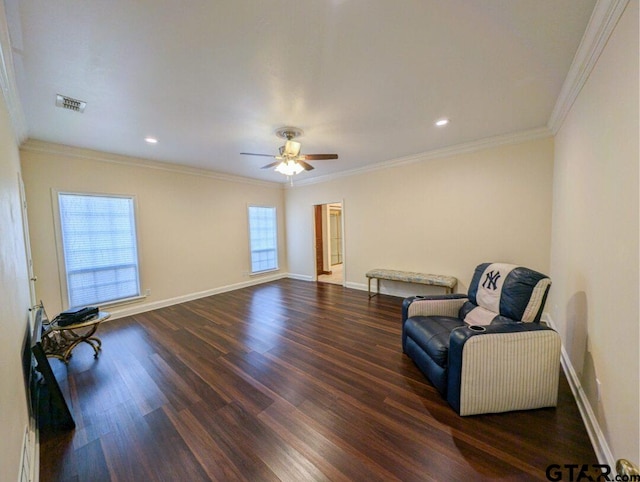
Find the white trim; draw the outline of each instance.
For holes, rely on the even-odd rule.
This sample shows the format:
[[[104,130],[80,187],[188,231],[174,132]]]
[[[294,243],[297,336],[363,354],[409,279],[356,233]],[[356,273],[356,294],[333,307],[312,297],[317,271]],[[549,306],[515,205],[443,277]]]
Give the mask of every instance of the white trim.
[[[342,236],[341,240],[342,258],[343,271],[342,272],[342,281],[341,286],[346,287],[346,277],[347,273],[346,258],[345,209],[345,201],[343,197],[341,201],[337,201],[313,203],[311,206],[311,212],[313,232],[311,250],[311,257],[313,260],[312,270],[315,274],[309,277],[311,281],[318,281],[317,267],[315,257],[317,248],[315,227],[316,229],[315,220],[315,206],[327,206],[340,204],[341,208],[341,226]]]
[[[574,102],[587,80],[625,8],[629,0],[598,0],[595,6],[588,24],[562,87],[547,125],[553,135],[557,134]]]
[[[274,268],[272,268],[260,271],[254,272],[249,272],[248,275],[249,277],[253,277],[263,275],[268,273],[280,271],[280,268],[278,267]]]
[[[34,482],[40,480],[40,448],[39,431],[37,427],[34,419],[32,423],[33,424],[33,428],[31,432],[33,436],[31,443],[31,451],[33,459],[32,471],[31,475]]]
[[[28,425],[25,426],[25,433],[23,439],[20,464],[20,469],[18,477],[18,482],[35,482],[39,480],[39,432],[35,418],[31,415]]]
[[[371,172],[399,166],[407,165],[428,160],[444,158],[474,152],[485,149],[550,137],[552,134],[546,126],[534,129],[486,138],[421,153],[392,160],[389,160],[366,166],[308,179],[297,180],[293,186],[285,185],[285,189],[295,189],[298,187],[331,181],[339,178]]]
[[[602,431],[577,374],[572,364],[563,344],[561,350],[561,364],[579,410],[599,463],[607,465],[612,468],[616,466],[616,461],[610,449],[607,441]],[[541,320],[554,330],[558,331],[554,321],[548,313],[544,313]]]
[[[111,316],[108,320],[112,320],[174,305],[214,295],[278,280],[289,277],[295,277],[286,273],[281,273],[274,275],[261,277],[247,281],[223,286],[207,290],[149,303],[140,304],[110,311]]]
[[[285,276],[288,278],[302,281],[306,281],[311,282],[316,281],[316,280],[315,276],[292,273],[289,273]]]
[[[546,126],[499,136],[491,137],[426,152],[393,160],[385,161],[372,165],[308,179],[297,180],[293,186],[284,185],[287,190],[319,183],[328,182],[339,178],[427,160],[454,156],[484,149],[549,137],[556,134],[592,70],[625,8],[629,0],[598,0],[595,6],[588,24],[548,122]]]
[[[363,283],[349,282],[345,282],[344,286],[348,288],[354,289],[362,291],[368,291],[368,285]],[[380,292],[382,294],[390,294],[383,286]]]
[[[284,184],[259,180],[238,176],[166,162],[162,162],[97,151],[32,139],[29,139],[21,145],[20,149],[29,152],[41,153],[71,157],[88,160],[118,164],[166,171],[215,179],[230,182],[234,182],[278,189],[283,189]]]
[[[52,206],[52,210],[55,238],[59,279],[60,284],[61,306],[65,309],[70,308],[69,301],[69,294],[65,255],[64,250],[64,243],[60,213],[60,209],[59,196],[66,194],[70,195],[87,196],[128,199],[132,201],[136,244],[136,254],[138,285],[138,295],[126,298],[109,301],[100,304],[104,306],[123,304],[129,303],[145,297],[142,293],[142,286],[144,286],[142,278],[141,253],[138,223],[138,209],[137,196],[129,194],[120,194],[59,190],[51,187]]]
[[[37,279],[34,273],[29,227],[28,222],[28,206],[27,204],[25,187],[21,172],[18,172],[18,181],[22,215],[21,219],[22,223],[26,258],[27,271],[29,278],[30,306],[36,306],[37,302],[35,283]]]
[[[272,272],[280,270],[279,247],[279,235],[278,224],[279,226],[278,210],[276,206],[272,205],[255,204],[249,203],[247,205],[247,229],[249,253],[249,276],[255,276]],[[275,266],[263,270],[253,271],[253,254],[251,220],[251,208],[260,208],[273,210],[275,221]]]
[[[167,163],[128,158],[124,156],[102,154],[95,151],[90,151],[37,141],[28,140],[22,148],[28,150],[71,155],[95,160],[140,166],[214,178],[222,180],[289,189],[324,182],[343,177],[425,160],[450,156],[506,144],[546,137],[557,133],[577,96],[582,88],[625,8],[629,0],[598,0],[592,14],[546,127],[473,141],[398,159],[383,162],[334,174],[298,180],[293,187],[283,183],[268,182]],[[0,2],[0,83],[19,145],[27,138],[27,130],[15,83],[10,41],[4,4]],[[75,154],[82,150],[83,155]]]
[[[31,464],[31,457],[33,453],[30,448],[31,447],[30,438],[30,430],[28,426],[27,426],[24,433],[20,459],[20,463],[19,465],[20,469],[18,477],[18,482],[25,482],[23,481],[31,482],[31,475],[32,471]]]
[[[144,294],[140,294],[140,295],[132,297],[105,302],[99,304],[100,308],[105,310],[109,308],[121,305],[126,305],[138,302],[147,298],[148,296]]]
[[[23,112],[20,101],[16,84],[15,75],[10,36],[7,20],[7,14],[5,8],[5,2],[0,2],[0,85],[6,104],[17,145],[20,145],[27,137],[27,130]]]

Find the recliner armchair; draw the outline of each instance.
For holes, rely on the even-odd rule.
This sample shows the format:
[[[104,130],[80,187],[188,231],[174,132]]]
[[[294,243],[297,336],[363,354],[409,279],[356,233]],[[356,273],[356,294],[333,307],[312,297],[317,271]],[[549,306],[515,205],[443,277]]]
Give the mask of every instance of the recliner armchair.
[[[459,294],[409,297],[404,300],[402,311],[402,348],[460,416],[557,406],[561,342],[559,334],[539,322],[551,283],[547,276],[527,268],[501,263],[483,263],[476,268],[467,295]]]

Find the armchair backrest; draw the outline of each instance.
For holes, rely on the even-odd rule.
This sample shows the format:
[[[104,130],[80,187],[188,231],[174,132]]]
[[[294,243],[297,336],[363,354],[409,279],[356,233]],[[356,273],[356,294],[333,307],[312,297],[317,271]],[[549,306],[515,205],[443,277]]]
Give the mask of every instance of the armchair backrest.
[[[483,263],[476,268],[468,292],[469,301],[460,313],[468,324],[489,324],[494,317],[499,315],[516,321],[531,322],[539,322],[551,283],[550,278],[543,274],[527,268],[509,264],[499,263]]]

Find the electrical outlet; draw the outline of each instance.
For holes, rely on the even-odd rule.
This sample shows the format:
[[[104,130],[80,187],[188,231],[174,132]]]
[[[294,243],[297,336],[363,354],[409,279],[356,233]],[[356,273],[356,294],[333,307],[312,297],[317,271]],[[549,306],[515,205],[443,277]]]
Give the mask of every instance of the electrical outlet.
[[[151,291],[148,287],[145,291],[145,295],[146,297],[150,296],[151,292]]]
[[[596,389],[597,401],[601,403],[601,399],[602,385],[600,380],[596,378]]]

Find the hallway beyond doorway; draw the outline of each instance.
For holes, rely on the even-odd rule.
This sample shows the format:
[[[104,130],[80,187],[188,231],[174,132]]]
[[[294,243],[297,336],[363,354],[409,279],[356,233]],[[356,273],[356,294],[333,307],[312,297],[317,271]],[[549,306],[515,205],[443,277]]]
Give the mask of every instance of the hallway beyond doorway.
[[[344,257],[343,234],[343,206],[342,202],[334,202],[314,206],[314,227],[316,274],[318,282],[326,282],[340,285],[344,285],[344,265],[345,261]]]
[[[331,268],[331,274],[322,274],[318,275],[318,282],[332,283],[333,284],[343,285],[343,265],[341,262],[340,264],[332,265]]]

